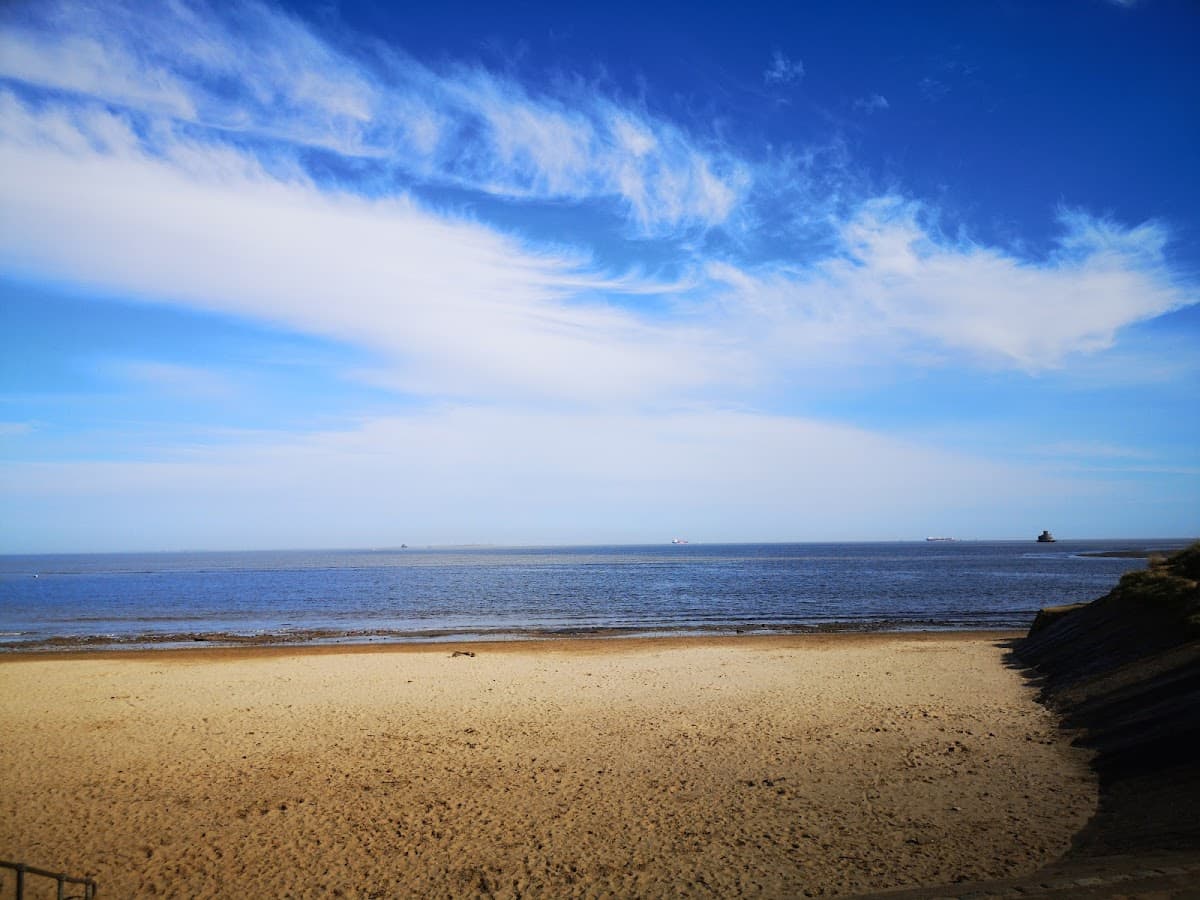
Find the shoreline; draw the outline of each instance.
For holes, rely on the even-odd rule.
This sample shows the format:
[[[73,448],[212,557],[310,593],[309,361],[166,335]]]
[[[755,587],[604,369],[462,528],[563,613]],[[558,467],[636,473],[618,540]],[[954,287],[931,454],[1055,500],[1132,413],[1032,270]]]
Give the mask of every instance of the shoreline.
[[[10,655],[0,658],[0,840],[16,860],[96,878],[102,895],[275,896],[337,892],[347,896],[645,896],[827,896],[1026,874],[1061,856],[1096,808],[1097,788],[1086,761],[1010,660],[1011,631],[587,639],[426,645],[282,646]]]
[[[520,640],[593,635],[645,636],[680,633],[973,630],[1028,628],[1041,607],[1086,601],[1110,589],[1122,574],[1141,563],[1133,559],[1076,557],[1074,553],[1168,545],[1166,541],[1146,537],[1135,542],[1085,541],[1054,545],[1050,552],[1031,543],[932,546],[925,542],[899,543],[692,545],[698,549],[657,547],[497,548],[449,552],[288,551],[227,554],[128,554],[119,559],[86,555],[62,561],[0,560],[0,587],[7,593],[0,624],[0,654],[33,650],[234,644],[365,643],[407,641]]]
[[[280,641],[243,641],[229,644],[204,640],[183,645],[83,646],[0,650],[0,664],[45,660],[137,660],[265,658],[314,655],[413,653],[450,654],[455,652],[522,653],[586,653],[627,652],[641,648],[661,650],[723,645],[772,647],[798,649],[842,642],[886,643],[899,639],[919,641],[989,640],[1010,641],[1023,637],[1028,629],[849,630],[748,633],[703,633],[583,635],[520,636],[482,639],[409,640],[348,642]]]

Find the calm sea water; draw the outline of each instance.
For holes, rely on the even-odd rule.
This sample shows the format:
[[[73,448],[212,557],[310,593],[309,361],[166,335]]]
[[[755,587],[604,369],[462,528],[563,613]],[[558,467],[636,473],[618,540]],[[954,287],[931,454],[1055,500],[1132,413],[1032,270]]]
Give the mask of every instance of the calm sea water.
[[[56,646],[165,645],[196,641],[384,641],[579,634],[650,634],[683,631],[711,632],[800,630],[806,628],[895,630],[1027,627],[1039,607],[1093,599],[1110,590],[1123,572],[1145,566],[1144,560],[1081,556],[1086,552],[1138,547],[1182,547],[1182,542],[1137,540],[1076,542],[961,542],[627,546],[13,556],[0,557],[0,650]]]

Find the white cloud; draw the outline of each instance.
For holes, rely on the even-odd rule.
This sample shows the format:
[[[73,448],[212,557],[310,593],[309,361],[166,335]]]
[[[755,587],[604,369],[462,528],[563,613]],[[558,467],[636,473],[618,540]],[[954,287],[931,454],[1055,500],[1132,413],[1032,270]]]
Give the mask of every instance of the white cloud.
[[[206,546],[327,546],[332,532],[345,544],[479,542],[663,541],[680,532],[696,540],[811,539],[915,537],[985,504],[998,528],[1029,514],[1014,497],[1061,496],[1067,489],[1026,470],[831,424],[712,409],[659,415],[532,412],[463,407],[366,422],[354,430],[214,447],[184,448],[153,463],[24,463],[0,469],[0,491],[32,512],[22,531],[69,547],[194,546],[200,533]],[[114,520],[116,508],[137,510],[137,521]],[[67,502],[77,514],[58,519]],[[26,537],[7,535],[9,546]]]
[[[763,71],[763,77],[766,84],[771,85],[788,84],[802,79],[805,73],[803,63],[799,60],[792,60],[779,50],[774,50],[770,65]]]
[[[105,97],[132,106],[184,118],[194,118],[196,111],[185,86],[181,84],[165,69],[141,63],[126,53],[122,47],[85,35],[62,35],[22,29],[6,29],[0,32],[0,70],[7,77],[58,89]]]
[[[0,262],[8,271],[248,317],[374,349],[382,359],[364,378],[424,396],[667,405],[705,399],[752,401],[755,388],[787,381],[802,366],[897,360],[962,361],[1034,372],[1061,365],[1069,356],[1109,348],[1123,327],[1197,301],[1196,289],[1175,279],[1164,256],[1165,230],[1154,223],[1132,228],[1064,211],[1060,244],[1049,258],[1034,259],[936,232],[928,209],[890,196],[853,204],[840,195],[816,214],[831,250],[799,264],[683,250],[676,282],[598,270],[580,249],[541,246],[414,202],[402,189],[367,197],[312,177],[289,149],[227,138],[230,130],[382,156],[435,182],[458,181],[506,198],[620,198],[638,229],[681,237],[694,227],[756,217],[749,205],[782,176],[757,169],[720,145],[705,150],[681,127],[587,89],[537,97],[515,82],[470,66],[438,72],[388,50],[371,65],[320,40],[301,22],[262,6],[241,7],[236,24],[180,2],[151,18],[120,4],[103,13],[69,3],[50,7],[39,27],[8,23],[0,66],[13,78],[102,97],[106,103],[0,91]],[[93,38],[81,61],[48,67],[36,54],[61,52]],[[641,314],[631,298],[656,293],[667,299],[670,315]],[[778,77],[799,77],[802,66],[777,53]]]
[[[260,160],[231,146],[201,143],[159,128],[152,150],[141,144],[127,118],[91,107],[29,106],[0,91],[0,263],[9,270],[252,318],[382,351],[387,366],[369,378],[401,390],[431,396],[556,398],[589,403],[676,403],[714,392],[730,399],[793,374],[799,365],[940,356],[1034,372],[1061,365],[1068,356],[1108,348],[1121,328],[1196,301],[1195,291],[1174,282],[1164,256],[1165,232],[1155,225],[1126,228],[1076,212],[1065,212],[1059,251],[1041,262],[942,235],[924,225],[920,206],[889,197],[868,202],[838,226],[836,252],[801,269],[776,263],[755,267],[714,260],[677,284],[597,272],[580,252],[533,248],[481,224],[431,212],[403,195],[369,199],[323,188],[295,167]],[[655,292],[674,297],[674,316],[654,319],[613,303],[614,298]],[[649,142],[634,130],[627,143]]]
[[[65,3],[31,8],[36,26],[9,20],[0,30],[0,73],[25,84],[0,91],[0,271],[126,297],[209,310],[332,338],[372,351],[358,376],[442,405],[432,412],[368,422],[354,431],[193,447],[147,463],[15,464],[0,471],[4,496],[32,499],[30,532],[92,549],[99,534],[120,548],[154,532],[165,545],[195,544],[196,520],[220,522],[225,546],[328,544],[327,522],[348,522],[338,541],[370,544],[397,527],[396,539],[430,541],[654,540],[675,533],[740,539],[897,537],[954,531],[941,512],[991,510],[994,533],[1023,534],[1037,503],[1012,498],[1060,496],[1071,488],[1016,468],[833,424],[739,412],[781,384],[796,394],[858,367],[898,362],[1006,367],[1034,373],[1113,345],[1122,328],[1198,301],[1196,286],[1176,278],[1166,258],[1166,229],[1153,223],[1132,227],[1065,210],[1055,251],[1038,258],[940,233],[932,210],[897,197],[872,198],[843,172],[750,163],[724,144],[581,84],[541,94],[473,65],[438,70],[386,49],[352,56],[268,6],[240,5],[230,19],[184,2],[145,7]],[[600,201],[623,212],[635,234],[671,238],[672,279],[600,268],[583,248],[605,219],[580,217],[583,227],[550,246],[420,202],[397,184],[396,173],[424,185],[458,185],[502,201]],[[758,259],[738,243],[740,223],[776,219],[754,204],[790,206],[778,241],[821,233],[787,258]],[[235,387],[211,373],[165,360],[126,365],[124,376],[207,397]],[[325,147],[349,169],[369,168],[368,185],[312,174],[295,145]],[[803,65],[778,52],[763,78],[780,85],[801,78]],[[106,514],[118,496],[143,515],[113,529]],[[713,227],[731,232],[719,256],[697,234]],[[887,108],[875,94],[862,109]]]
[[[1197,302],[1197,292],[1175,279],[1164,257],[1165,231],[1152,223],[1128,229],[1078,212],[1064,212],[1058,250],[1046,260],[1025,259],[998,248],[947,238],[921,224],[921,207],[892,197],[868,201],[841,229],[842,252],[804,270],[773,266],[757,274],[724,265],[710,267],[712,277],[730,287],[722,302],[730,323],[770,341],[781,359],[790,347],[827,355],[929,352],[966,357],[968,361],[1035,372],[1061,365],[1071,355],[1110,348],[1121,328]]]
[[[855,108],[865,113],[870,114],[874,112],[890,109],[890,105],[886,97],[876,93],[871,94],[871,95],[857,99],[854,104]]]
[[[148,298],[241,315],[382,350],[393,359],[392,383],[403,390],[440,394],[555,396],[609,403],[639,395],[651,384],[658,395],[712,382],[709,360],[721,342],[696,327],[655,325],[598,299],[596,295],[655,290],[655,285],[633,278],[610,279],[589,271],[582,256],[534,251],[479,224],[432,214],[404,197],[373,200],[320,189],[306,179],[280,180],[229,148],[160,141],[160,157],[138,150],[97,150],[93,125],[104,120],[102,132],[121,130],[96,112],[72,122],[57,110],[39,114],[0,94],[0,125],[15,138],[0,141],[0,264],[10,271],[92,285]]]
[[[377,48],[352,56],[316,36],[303,22],[262,4],[243,4],[230,11],[182,2],[158,5],[151,16],[143,5],[111,2],[96,8],[69,0],[26,8],[24,20],[6,22],[0,32],[0,74],[40,88],[73,91],[150,116],[165,116],[229,133],[325,148],[347,156],[374,159],[418,179],[511,197],[573,200],[610,199],[624,205],[635,228],[649,235],[681,227],[721,225],[749,185],[750,169],[718,148],[701,146],[675,126],[631,105],[621,106],[585,86],[564,87],[558,95],[533,96],[514,81],[469,65],[439,72],[395,51]]]

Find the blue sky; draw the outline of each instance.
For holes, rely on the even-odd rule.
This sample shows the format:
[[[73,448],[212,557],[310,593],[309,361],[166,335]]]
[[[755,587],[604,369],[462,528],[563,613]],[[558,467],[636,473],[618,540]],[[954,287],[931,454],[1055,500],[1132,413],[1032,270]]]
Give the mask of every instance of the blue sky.
[[[1200,177],[1200,14],[1191,2],[711,4],[703,5],[421,4],[64,3],[0,7],[0,552],[616,542],[972,538],[1200,535]]]

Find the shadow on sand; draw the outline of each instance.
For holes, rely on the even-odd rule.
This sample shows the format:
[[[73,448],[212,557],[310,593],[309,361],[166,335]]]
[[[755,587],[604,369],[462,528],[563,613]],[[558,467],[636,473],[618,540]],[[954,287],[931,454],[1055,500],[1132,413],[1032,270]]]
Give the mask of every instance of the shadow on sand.
[[[870,895],[891,898],[997,896],[1096,898],[1117,897],[1200,898],[1200,547],[1198,543],[1166,559],[1152,559],[1148,570],[1128,573],[1111,593],[1090,603],[1041,611],[1026,638],[1000,642],[1006,666],[1019,671],[1044,705],[1054,711],[1077,745],[1091,750],[1100,793],[1097,813],[1075,837],[1065,857],[1027,878]]]

